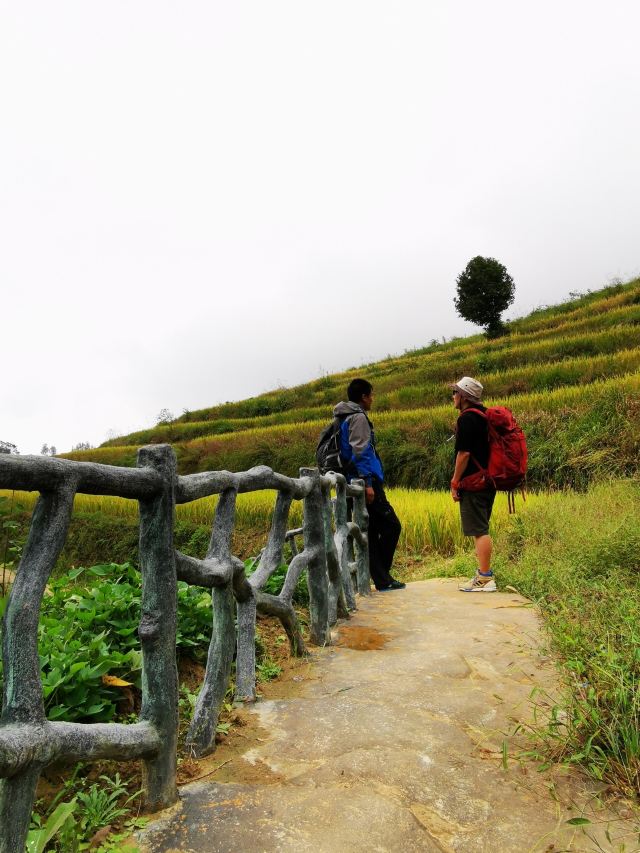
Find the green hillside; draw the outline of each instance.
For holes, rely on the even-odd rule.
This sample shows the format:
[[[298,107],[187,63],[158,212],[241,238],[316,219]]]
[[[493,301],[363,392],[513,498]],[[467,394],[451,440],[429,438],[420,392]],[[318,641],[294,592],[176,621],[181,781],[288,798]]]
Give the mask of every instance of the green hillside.
[[[479,378],[485,386],[487,403],[509,405],[526,431],[530,449],[529,485],[582,486],[603,474],[621,476],[637,472],[640,441],[640,278],[626,284],[617,284],[560,305],[542,309],[508,324],[509,335],[493,340],[477,335],[427,347],[329,376],[289,389],[279,389],[256,397],[184,414],[174,421],[111,440],[95,450],[64,454],[70,458],[132,466],[139,445],[168,441],[176,447],[180,473],[219,469],[241,470],[264,463],[293,476],[302,465],[313,464],[317,434],[330,417],[331,407],[344,396],[347,383],[360,374],[374,383],[374,419],[389,483],[400,486],[445,488],[450,475],[452,427],[456,419],[447,385],[465,373]]]

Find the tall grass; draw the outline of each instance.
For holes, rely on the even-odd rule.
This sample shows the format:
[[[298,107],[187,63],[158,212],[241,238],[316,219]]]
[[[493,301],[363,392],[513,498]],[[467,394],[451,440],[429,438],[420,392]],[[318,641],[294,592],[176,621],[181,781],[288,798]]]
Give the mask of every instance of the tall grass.
[[[539,604],[547,626],[551,644],[562,661],[565,687],[564,698],[545,733],[547,745],[556,759],[584,765],[595,776],[634,796],[640,792],[640,591],[637,578],[640,571],[640,484],[636,481],[597,484],[585,494],[558,493],[530,505],[528,512],[497,531],[495,568],[502,583],[511,585]]]
[[[400,488],[392,488],[387,490],[388,497],[402,523],[402,530],[399,546],[402,553],[408,556],[423,556],[433,554],[449,556],[469,544],[462,534],[458,507],[452,500],[449,492],[419,490]],[[506,496],[497,495],[491,521],[491,531],[494,536],[504,530],[509,523],[509,516]],[[543,499],[535,494],[527,495],[527,501],[518,500],[518,512],[525,515]]]
[[[568,300],[557,305],[552,305],[537,309],[524,317],[513,320],[508,324],[511,329],[530,329],[549,328],[558,323],[559,319],[575,319],[596,313],[606,312],[626,304],[637,303],[640,290],[640,277],[623,284],[615,284],[583,295],[576,299]]]
[[[465,541],[461,532],[458,508],[452,501],[449,493],[398,488],[387,489],[388,496],[402,522],[402,530],[399,547],[402,552],[411,556],[436,554],[448,557],[465,546]],[[238,495],[236,521],[243,535],[255,529],[266,536],[274,509],[276,496],[274,491],[267,490]],[[74,502],[74,513],[85,517],[88,523],[100,516],[112,519],[123,519],[135,523],[138,517],[138,503],[133,500],[107,496],[77,495]],[[176,506],[176,524],[195,528],[212,526],[217,500],[215,496]],[[501,495],[497,497],[491,523],[493,534],[500,533],[509,522],[506,498]],[[14,497],[30,514],[38,497],[36,493],[15,492]],[[302,524],[302,502],[293,501],[288,521],[291,529]],[[542,500],[534,494],[528,496],[526,502],[518,502],[519,512],[526,514]],[[8,495],[8,492],[0,491],[0,495]]]
[[[138,518],[138,501],[118,497],[77,494],[74,500],[74,513],[80,513],[86,516],[98,514],[113,518],[120,518],[134,520]],[[268,525],[275,506],[276,493],[272,491],[262,491],[237,495],[236,521],[246,529],[256,524],[262,528]],[[176,506],[176,521],[198,526],[212,525],[218,496],[212,496]],[[33,511],[38,495],[34,492],[29,492],[0,490],[0,496],[12,497],[28,512]],[[293,502],[290,514],[291,527],[299,526],[302,520],[302,511],[300,502]]]

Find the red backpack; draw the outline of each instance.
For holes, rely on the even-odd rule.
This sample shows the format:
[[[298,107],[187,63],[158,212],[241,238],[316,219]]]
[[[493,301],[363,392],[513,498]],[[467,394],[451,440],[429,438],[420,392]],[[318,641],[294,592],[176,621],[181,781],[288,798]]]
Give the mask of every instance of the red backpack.
[[[482,491],[491,487],[499,491],[512,492],[523,484],[527,468],[527,448],[525,436],[509,409],[505,407],[490,407],[484,412],[474,408],[467,408],[462,414],[472,411],[486,419],[488,428],[489,454],[487,468],[483,469],[475,459],[471,457],[480,470],[460,480],[460,489],[469,492]],[[509,494],[509,508],[512,512],[514,501],[513,495]]]

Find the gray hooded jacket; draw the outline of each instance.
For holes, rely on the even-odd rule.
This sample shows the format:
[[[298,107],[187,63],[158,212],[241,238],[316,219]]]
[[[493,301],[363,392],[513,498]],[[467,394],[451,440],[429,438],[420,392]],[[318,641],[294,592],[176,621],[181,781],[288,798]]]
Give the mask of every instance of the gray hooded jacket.
[[[353,463],[359,476],[370,486],[374,477],[383,482],[384,476],[382,464],[375,447],[375,435],[372,425],[364,411],[359,404],[348,401],[337,404],[333,411],[334,416],[347,416],[341,425],[341,452],[345,459]]]

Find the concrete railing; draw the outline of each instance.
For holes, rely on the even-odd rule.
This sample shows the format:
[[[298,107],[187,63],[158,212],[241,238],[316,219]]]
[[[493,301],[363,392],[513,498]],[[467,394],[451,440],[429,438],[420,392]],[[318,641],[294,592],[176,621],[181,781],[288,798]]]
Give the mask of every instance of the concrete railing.
[[[224,471],[177,476],[175,454],[169,445],[153,445],[139,449],[136,469],[39,457],[0,456],[0,488],[41,492],[3,619],[4,690],[0,734],[0,853],[16,853],[24,848],[38,778],[43,768],[56,761],[122,760],[143,759],[143,783],[146,808],[153,811],[173,804],[177,798],[178,678],[176,660],[176,580],[212,589],[213,627],[205,675],[187,737],[187,745],[196,757],[213,750],[220,707],[229,685],[234,651],[236,655],[236,700],[251,701],[256,697],[255,632],[256,612],[273,615],[281,620],[295,655],[305,654],[304,640],[291,599],[301,573],[306,570],[310,600],[310,640],[318,646],[328,643],[330,626],[355,607],[355,593],[369,594],[367,514],[362,481],[348,485],[340,474],[320,475],[316,469],[301,469],[299,478],[288,478],[263,466],[235,474]],[[41,602],[51,572],[65,543],[76,493],[108,495],[138,499],[140,516],[139,555],[142,584],[141,618],[138,630],[142,653],[142,706],[137,724],[84,724],[47,721],[45,714],[38,649],[38,625]],[[230,552],[238,493],[272,489],[278,493],[268,541],[255,571],[247,578],[242,561]],[[173,548],[175,505],[219,494],[208,551],[202,559],[186,556]],[[280,595],[272,596],[261,591],[272,573],[282,564],[285,540],[291,543],[293,555]],[[303,527],[288,532],[289,508],[294,500],[303,500]],[[347,496],[353,498],[353,521],[348,520]],[[303,536],[302,551],[296,546],[296,536]]]

